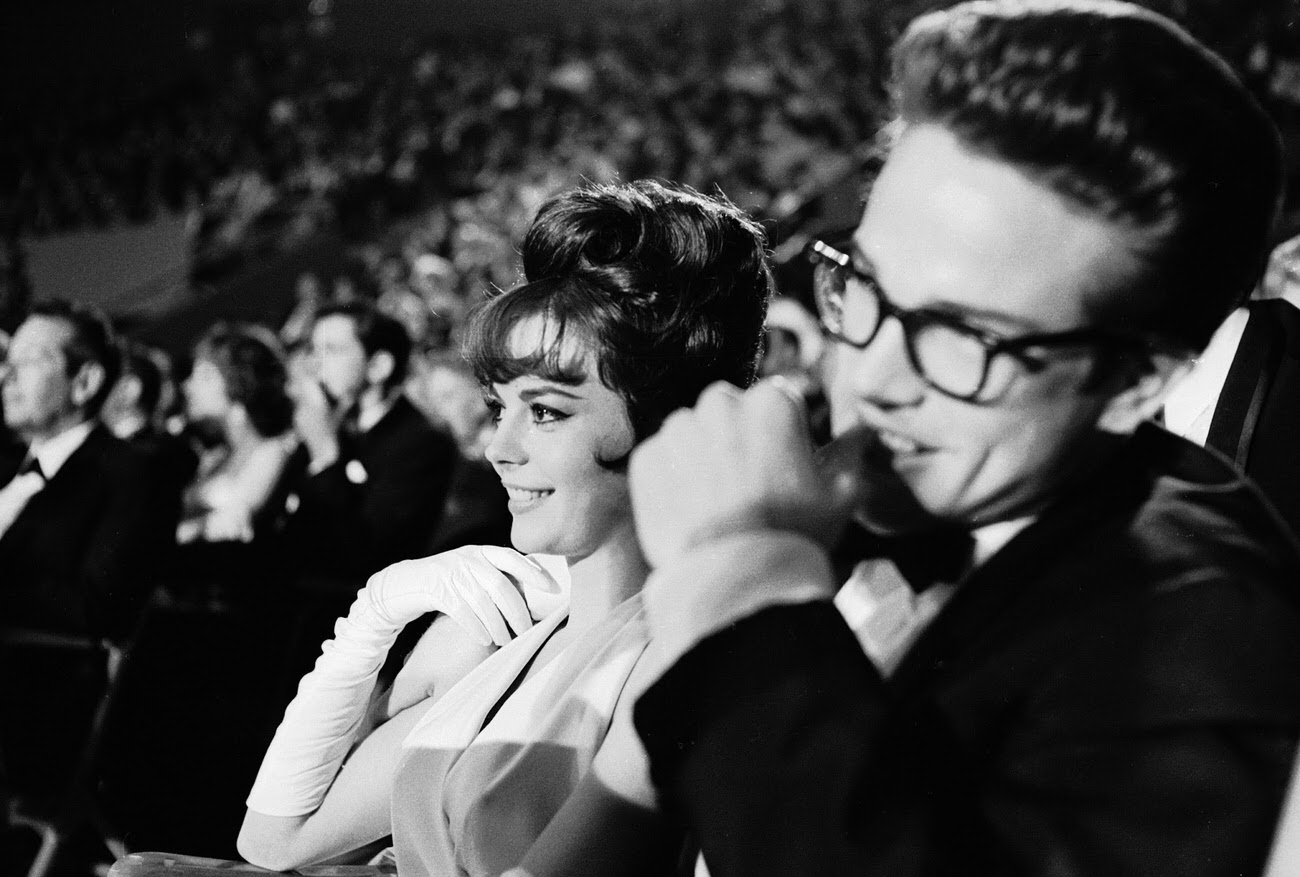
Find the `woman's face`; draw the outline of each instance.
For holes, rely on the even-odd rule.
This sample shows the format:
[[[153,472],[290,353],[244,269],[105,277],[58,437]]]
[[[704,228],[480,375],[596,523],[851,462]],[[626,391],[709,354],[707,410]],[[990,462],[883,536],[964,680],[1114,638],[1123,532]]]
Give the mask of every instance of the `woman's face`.
[[[530,374],[492,387],[487,400],[498,424],[485,453],[507,490],[513,522],[512,542],[520,552],[559,554],[575,562],[620,539],[636,539],[625,470],[615,472],[598,462],[618,460],[628,454],[634,445],[634,434],[623,398],[599,381],[591,354],[583,355],[575,342],[573,356],[583,362],[584,379],[578,384],[561,383]],[[540,347],[542,327],[540,319],[518,323],[511,337],[511,354],[523,357]]]
[[[224,378],[219,368],[210,359],[200,358],[195,361],[192,370],[183,387],[185,396],[187,413],[190,420],[196,422],[206,422],[219,421],[224,418],[231,406]]]

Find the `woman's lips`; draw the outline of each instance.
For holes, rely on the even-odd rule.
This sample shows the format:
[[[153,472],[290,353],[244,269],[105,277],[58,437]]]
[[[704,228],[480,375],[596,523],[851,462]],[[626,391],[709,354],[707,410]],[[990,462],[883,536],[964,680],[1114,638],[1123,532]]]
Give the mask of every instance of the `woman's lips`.
[[[555,492],[551,489],[532,489],[508,486],[505,486],[509,501],[508,506],[513,513],[528,510],[541,502]]]

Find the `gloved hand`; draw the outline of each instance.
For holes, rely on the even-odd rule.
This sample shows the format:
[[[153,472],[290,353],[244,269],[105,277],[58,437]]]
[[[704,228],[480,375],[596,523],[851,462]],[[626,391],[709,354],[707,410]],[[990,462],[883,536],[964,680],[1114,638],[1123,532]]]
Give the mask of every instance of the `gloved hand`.
[[[368,598],[375,623],[399,629],[428,612],[441,612],[449,616],[482,645],[504,645],[534,623],[524,594],[530,591],[549,592],[567,591],[535,556],[524,556],[512,549],[495,546],[465,546],[439,555],[396,563],[373,575],[357,599]]]
[[[482,642],[502,645],[533,624],[522,590],[554,594],[567,590],[538,562],[509,549],[492,546],[468,546],[431,557],[397,563],[373,575],[357,596],[347,615],[336,622],[334,639],[325,642],[314,669],[304,676],[265,756],[246,803],[250,809],[272,816],[301,816],[317,810],[351,746],[364,717],[378,672],[399,632],[410,621],[432,610],[446,613]]]

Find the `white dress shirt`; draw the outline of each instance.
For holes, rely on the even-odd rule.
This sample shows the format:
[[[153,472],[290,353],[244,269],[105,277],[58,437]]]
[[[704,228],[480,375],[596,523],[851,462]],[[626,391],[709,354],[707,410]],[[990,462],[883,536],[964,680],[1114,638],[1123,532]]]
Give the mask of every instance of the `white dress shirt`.
[[[30,500],[45,487],[46,483],[55,476],[67,460],[84,442],[94,427],[94,421],[87,421],[72,427],[45,442],[33,443],[27,455],[38,463],[40,471],[31,471],[17,475],[0,490],[0,538],[2,538]]]

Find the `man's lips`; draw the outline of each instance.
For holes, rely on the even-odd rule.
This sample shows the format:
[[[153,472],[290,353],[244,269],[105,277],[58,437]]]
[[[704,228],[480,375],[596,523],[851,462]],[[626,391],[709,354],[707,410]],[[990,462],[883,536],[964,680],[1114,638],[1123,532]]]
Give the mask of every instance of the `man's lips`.
[[[915,454],[928,448],[909,436],[889,431],[878,431],[879,440],[884,447],[895,454]]]

